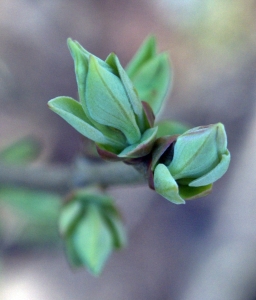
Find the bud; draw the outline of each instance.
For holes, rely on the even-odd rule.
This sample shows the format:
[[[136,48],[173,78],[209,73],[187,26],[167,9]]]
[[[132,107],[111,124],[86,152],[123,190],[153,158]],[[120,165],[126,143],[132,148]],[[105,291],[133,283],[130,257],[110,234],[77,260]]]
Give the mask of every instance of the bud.
[[[155,37],[151,36],[146,39],[125,69],[129,77],[132,81],[138,93],[140,99],[147,102],[152,108],[155,115],[158,113],[161,108],[169,90],[171,78],[170,66],[169,57],[167,53],[162,53],[158,54],[156,50],[156,42]]]
[[[227,137],[223,124],[219,123],[213,125],[197,127],[187,131],[183,134],[177,137],[176,141],[170,145],[160,159],[158,154],[152,155],[159,158],[157,166],[154,158],[154,187],[157,192],[169,200],[178,204],[185,203],[184,199],[191,199],[203,196],[209,193],[212,187],[212,183],[222,177],[227,170],[230,162],[230,154],[227,148]]]
[[[122,248],[126,242],[126,238],[123,226],[118,212],[113,203],[112,199],[107,196],[93,192],[83,189],[85,190],[76,191],[62,209],[59,222],[59,227],[61,235],[65,242],[67,257],[73,267],[85,266],[92,274],[97,275],[101,272],[106,262],[113,250]]]
[[[157,128],[152,128],[154,120],[150,106],[141,102],[133,85],[120,63],[117,56],[112,52],[105,61],[102,60],[85,50],[78,42],[68,39],[68,45],[72,56],[74,60],[76,77],[80,103],[69,97],[58,97],[49,101],[49,107],[63,118],[83,135],[97,143],[100,153],[104,158],[119,159],[129,157],[137,157],[148,154],[151,149],[157,133]]]

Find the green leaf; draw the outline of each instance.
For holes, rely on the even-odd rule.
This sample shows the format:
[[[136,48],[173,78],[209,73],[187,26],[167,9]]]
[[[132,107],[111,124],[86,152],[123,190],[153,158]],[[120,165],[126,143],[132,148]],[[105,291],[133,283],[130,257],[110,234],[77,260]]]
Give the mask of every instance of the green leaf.
[[[127,66],[126,67],[126,71],[129,77],[132,78],[144,64],[145,63],[156,55],[156,41],[154,36],[149,36],[142,44]]]
[[[170,65],[168,55],[169,54],[163,53],[158,55],[152,59],[146,62],[131,78],[132,81],[138,93],[140,99],[147,102],[151,107],[155,115],[159,112],[163,104],[165,97],[166,97],[170,87],[171,76],[170,69]]]
[[[107,63],[114,69],[115,69],[117,74],[121,81],[128,96],[129,101],[135,114],[136,114],[139,127],[142,132],[146,130],[144,118],[144,114],[141,101],[138,97],[138,96],[137,92],[132,83],[129,77],[121,65],[119,60],[117,56],[113,53],[111,53],[106,60]]]
[[[226,149],[226,153],[221,156],[221,159],[218,165],[213,169],[209,172],[203,176],[198,178],[198,179],[193,180],[188,186],[195,187],[203,185],[207,185],[216,181],[223,176],[226,172],[229,166],[231,157],[230,154],[231,153],[227,150]]]
[[[114,204],[113,203],[112,207],[102,207],[102,211],[103,217],[104,217],[107,224],[112,235],[113,243],[113,248],[118,249],[120,249],[126,246],[127,242],[127,237],[125,229],[121,218],[117,210],[114,206]]]
[[[72,201],[66,204],[65,204],[61,211],[61,213],[59,219],[59,228],[60,234],[64,237],[69,236],[67,235],[71,234],[72,229],[74,229],[74,225],[81,216],[83,212],[83,208],[80,202],[78,201]]]
[[[73,236],[69,236],[65,241],[65,251],[67,258],[68,261],[72,268],[73,266],[74,268],[83,266],[83,262],[80,258],[74,246]]]
[[[86,265],[90,272],[95,275],[99,275],[101,272],[105,264],[113,249],[112,247],[113,245],[112,238],[111,234],[104,221],[96,205],[90,205],[87,209],[86,215],[79,223],[74,233],[73,239],[74,243],[78,256],[85,266]]]
[[[186,178],[196,178],[203,175],[211,170],[213,166],[217,164],[218,156],[217,149],[215,141],[215,133],[212,131],[207,129],[193,133],[192,129],[184,134],[179,136],[175,144],[173,160],[169,166],[169,169],[175,179]]]
[[[219,129],[219,124],[213,124],[215,125],[204,126],[193,128],[178,137],[174,147],[174,154],[173,159],[171,163],[168,168],[175,179],[186,178],[193,178],[195,179],[203,176],[207,174],[215,168],[220,162],[220,158],[223,153],[219,153],[218,135],[223,133]],[[212,182],[206,182],[202,185],[206,185]],[[221,176],[224,174],[222,172]]]
[[[73,41],[70,37],[67,41],[68,47],[70,51],[72,57],[74,61],[74,63],[76,78],[78,88],[79,98],[82,104],[84,102],[85,94],[85,83],[88,71],[88,60],[90,53],[83,48],[77,41]],[[85,113],[86,111],[86,107],[84,107]]]
[[[171,72],[169,59],[167,54],[164,53],[160,54],[156,54],[156,42],[154,37],[151,36],[145,40],[145,41],[127,66],[126,69],[128,75],[132,81],[138,93],[140,99],[149,103],[152,108],[155,115],[159,112],[163,104],[165,98],[169,89],[171,81]]]
[[[100,66],[95,58],[91,55],[89,62],[89,69],[86,84],[86,104],[91,118],[101,124],[115,128],[121,131],[126,137],[130,144],[136,143],[140,138],[141,134],[137,124],[133,110],[124,88],[119,78],[104,68]]]
[[[171,202],[175,204],[183,204],[186,202],[180,197],[179,192],[179,188],[176,182],[165,165],[163,164],[158,164],[155,169],[154,174],[154,185],[155,191]]]
[[[30,137],[26,137],[16,141],[7,147],[0,151],[0,160],[4,162],[6,164],[25,164],[30,162],[36,159],[38,156],[41,150],[40,144],[36,139]]]
[[[85,99],[86,89],[85,91],[86,86],[85,83],[87,78],[89,62],[89,57],[93,55],[81,46],[79,42],[75,41],[68,37],[67,41],[68,47],[70,51],[72,57],[74,61],[74,64],[76,77],[78,89],[80,102],[81,102],[83,109],[88,118],[89,116],[88,111]],[[94,57],[101,66],[102,66],[110,71],[112,71],[108,64],[99,58],[95,56]],[[93,123],[93,120],[89,120],[92,121]]]
[[[97,129],[91,125],[90,121],[85,114],[82,107],[80,103],[69,97],[63,97],[58,97],[53,99],[48,102],[49,108],[59,115],[72,126],[80,133],[90,139],[98,143],[111,146],[118,146],[123,147],[123,144],[115,140],[111,140],[110,138],[105,136]]]

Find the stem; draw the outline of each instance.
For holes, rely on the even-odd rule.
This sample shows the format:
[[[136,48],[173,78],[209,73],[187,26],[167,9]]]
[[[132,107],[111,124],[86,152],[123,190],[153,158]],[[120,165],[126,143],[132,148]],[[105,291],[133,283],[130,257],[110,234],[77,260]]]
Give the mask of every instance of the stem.
[[[99,184],[104,186],[140,183],[144,182],[143,177],[131,167],[119,162],[112,163],[106,162],[93,162],[78,158],[76,162],[72,165],[57,165],[29,166],[25,165],[21,166],[9,165],[0,163],[0,183],[6,185],[20,186],[32,189],[44,190],[54,192],[66,193],[74,187],[80,187],[93,184]]]

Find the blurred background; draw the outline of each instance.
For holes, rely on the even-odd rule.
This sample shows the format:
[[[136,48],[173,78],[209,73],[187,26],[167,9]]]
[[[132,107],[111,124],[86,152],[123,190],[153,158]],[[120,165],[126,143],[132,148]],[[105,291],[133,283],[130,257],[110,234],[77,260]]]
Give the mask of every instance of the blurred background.
[[[100,300],[156,299],[171,300],[256,300],[256,203],[255,199],[256,149],[256,0],[104,0],[54,0],[22,0],[0,0],[0,147],[4,147],[24,136],[35,136],[44,147],[38,163],[71,163],[81,144],[81,137],[66,123],[47,108],[47,100],[63,94],[76,98],[77,90],[72,60],[65,42],[68,37],[78,40],[87,50],[104,59],[113,50],[125,66],[144,39],[150,34],[156,35],[160,51],[168,51],[171,57],[174,75],[173,88],[161,117],[184,122],[196,126],[219,122],[225,123],[232,159],[229,171],[214,187],[212,194],[204,198],[189,202],[183,206],[175,206],[154,193],[144,186],[110,188],[110,193],[115,197],[124,217],[129,233],[129,244],[126,249],[113,255],[100,278],[94,278],[84,270],[73,271],[69,268],[57,232],[56,218],[60,204],[59,195],[40,197],[16,190],[23,202],[11,206],[2,199],[0,205],[1,260],[0,273],[0,300],[67,300],[71,299]],[[7,193],[4,199],[14,198]],[[43,203],[41,208],[34,204],[39,202]]]

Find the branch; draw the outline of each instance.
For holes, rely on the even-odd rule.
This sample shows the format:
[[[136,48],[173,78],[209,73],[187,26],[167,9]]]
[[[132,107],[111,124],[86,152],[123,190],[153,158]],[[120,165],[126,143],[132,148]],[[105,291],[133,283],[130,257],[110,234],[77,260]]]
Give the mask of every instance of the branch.
[[[143,177],[134,169],[130,166],[117,162],[113,163],[103,162],[91,162],[84,159],[79,159],[72,165],[61,165],[25,166],[17,166],[0,163],[0,183],[6,185],[20,186],[33,189],[44,190],[54,192],[66,193],[73,187],[80,187],[93,184],[98,184],[106,186],[111,185],[118,185],[140,183],[144,181]]]

